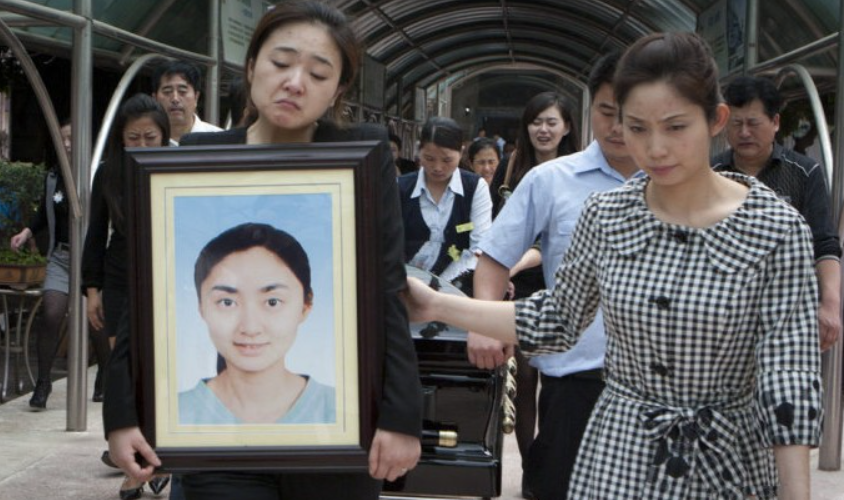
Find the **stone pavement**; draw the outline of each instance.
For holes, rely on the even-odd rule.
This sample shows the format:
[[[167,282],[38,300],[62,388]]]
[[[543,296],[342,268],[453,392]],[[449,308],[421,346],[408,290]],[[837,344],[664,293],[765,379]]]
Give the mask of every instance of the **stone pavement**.
[[[48,411],[35,413],[28,410],[29,393],[0,406],[0,500],[116,500],[122,479],[121,473],[102,465],[99,458],[106,446],[102,436],[101,405],[89,402],[87,416],[88,430],[84,432],[66,432],[66,378],[54,382],[53,392],[48,403]],[[817,451],[812,451],[812,500],[844,500],[844,471],[828,472],[817,471]],[[505,441],[505,467],[502,500],[518,500],[521,476],[520,460],[514,438],[509,435]],[[92,367],[87,375],[91,385],[96,368]],[[156,498],[147,490],[142,498],[149,499]],[[166,497],[168,490],[161,497]]]

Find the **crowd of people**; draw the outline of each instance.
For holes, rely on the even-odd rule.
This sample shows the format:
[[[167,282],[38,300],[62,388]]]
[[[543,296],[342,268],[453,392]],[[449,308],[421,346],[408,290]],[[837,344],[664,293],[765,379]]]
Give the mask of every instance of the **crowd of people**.
[[[191,63],[170,60],[154,70],[151,92],[133,95],[122,104],[93,182],[82,262],[82,281],[88,321],[99,366],[92,400],[102,403],[107,452],[103,458],[127,474],[118,494],[124,500],[141,497],[145,483],[157,494],[171,483],[170,499],[378,498],[383,482],[401,478],[419,462],[423,397],[408,321],[442,321],[467,329],[467,360],[480,369],[494,369],[515,355],[518,367],[517,440],[522,461],[522,494],[527,499],[604,498],[809,498],[808,449],[819,442],[822,414],[819,355],[841,338],[840,245],[834,228],[824,166],[776,143],[782,100],[770,79],[736,77],[721,91],[717,69],[706,42],[692,33],[658,33],[645,36],[622,53],[608,53],[595,63],[587,79],[592,140],[583,150],[572,103],[554,90],[540,93],[525,103],[515,149],[505,154],[502,137],[464,140],[466,133],[451,117],[431,117],[423,124],[413,160],[402,158],[402,139],[379,125],[345,123],[342,116],[343,95],[354,82],[363,53],[344,14],[317,1],[283,2],[262,16],[247,48],[239,118],[225,131],[198,118],[200,71]],[[378,141],[378,219],[373,221],[382,254],[381,385],[367,472],[296,473],[234,470],[166,475],[155,471],[161,462],[139,427],[140,415],[131,368],[125,187],[127,147],[348,142]],[[309,314],[313,298],[308,260],[296,239],[279,228],[246,223],[209,242],[196,264],[198,304],[222,360],[218,373],[179,397],[180,403],[197,407],[184,415],[189,424],[297,421],[296,406],[318,400],[326,419],[334,419],[334,391],[284,367],[288,342],[258,370],[212,324],[238,307],[253,307],[268,318],[282,302],[295,314],[290,335]],[[49,233],[48,270],[38,334],[38,378],[29,406],[46,409],[60,327],[68,308],[69,266],[68,211],[58,170],[49,173],[37,217],[11,239],[11,248],[20,249],[41,229]],[[417,280],[406,280],[404,264],[422,268],[458,285],[468,297],[440,294]],[[276,376],[291,393],[281,401],[259,397],[246,407],[236,388],[253,383],[272,384]],[[258,259],[277,276],[255,296],[240,289],[270,278],[243,274]],[[724,131],[731,148],[711,157],[712,139]]]

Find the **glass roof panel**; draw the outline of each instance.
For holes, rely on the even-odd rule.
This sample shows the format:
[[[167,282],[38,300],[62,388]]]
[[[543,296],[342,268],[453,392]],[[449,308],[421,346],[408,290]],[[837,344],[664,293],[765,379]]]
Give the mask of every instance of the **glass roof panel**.
[[[492,65],[527,62],[560,70],[584,78],[589,64],[609,48],[622,48],[645,33],[656,30],[691,30],[696,27],[698,15],[718,2],[744,2],[748,0],[528,0],[323,0],[345,11],[363,40],[369,55],[386,66],[388,81],[419,82],[445,78],[454,72]],[[157,15],[157,20],[146,35],[152,40],[197,53],[207,53],[208,15],[209,2],[202,0],[92,0],[95,19],[135,33]],[[838,0],[759,0],[759,62],[765,61],[837,32],[841,23]],[[826,74],[835,69],[835,52],[828,51],[803,58],[814,74]],[[69,43],[72,30],[60,27],[39,26],[20,29]],[[96,35],[93,42],[96,50],[118,54],[126,49],[124,43]],[[72,11],[73,0],[31,0],[37,4],[65,11]]]
[[[766,2],[760,6],[759,33],[759,58],[760,62],[794,50],[838,31],[840,24],[839,2],[832,0],[782,0],[777,2]]]

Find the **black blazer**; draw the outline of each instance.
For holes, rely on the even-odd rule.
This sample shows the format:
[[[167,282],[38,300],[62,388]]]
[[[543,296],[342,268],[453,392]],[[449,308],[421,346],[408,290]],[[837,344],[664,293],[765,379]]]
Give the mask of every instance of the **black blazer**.
[[[341,128],[330,122],[320,122],[312,142],[343,142],[377,140],[382,144],[382,163],[379,174],[379,221],[386,293],[384,308],[385,313],[383,375],[383,384],[377,426],[381,429],[416,436],[421,436],[422,418],[422,399],[416,352],[409,332],[406,309],[398,294],[407,285],[404,267],[404,237],[394,166],[388,145],[387,130],[371,123]],[[130,368],[128,318],[126,314],[117,333],[116,345],[111,357],[103,413],[106,437],[111,430],[138,425],[138,420]],[[179,145],[246,144],[246,128],[238,128],[226,131],[188,134],[182,138]]]

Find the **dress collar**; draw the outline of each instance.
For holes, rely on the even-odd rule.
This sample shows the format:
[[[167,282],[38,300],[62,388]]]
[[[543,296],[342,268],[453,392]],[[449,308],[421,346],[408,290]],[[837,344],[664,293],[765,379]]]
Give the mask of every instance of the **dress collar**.
[[[794,224],[795,218],[794,210],[777,198],[776,194],[754,178],[731,172],[720,172],[723,176],[747,185],[750,189],[744,202],[728,217],[708,228],[691,228],[668,224],[657,219],[648,208],[645,201],[644,190],[649,178],[633,179],[603,200],[606,217],[601,217],[602,228],[610,246],[623,255],[631,256],[646,249],[650,240],[659,234],[669,231],[681,231],[701,236],[710,264],[724,273],[738,272],[758,262],[771,252],[784,240]]]

